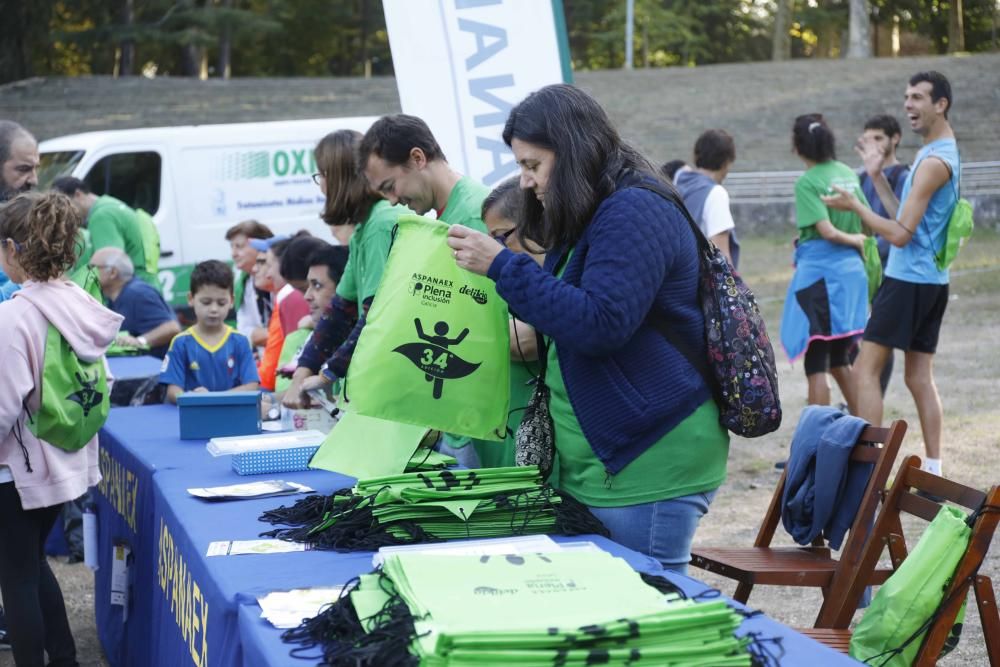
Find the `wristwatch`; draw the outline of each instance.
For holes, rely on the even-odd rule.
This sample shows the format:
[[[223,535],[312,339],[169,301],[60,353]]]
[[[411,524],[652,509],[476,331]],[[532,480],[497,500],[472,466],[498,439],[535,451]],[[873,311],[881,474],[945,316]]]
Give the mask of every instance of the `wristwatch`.
[[[138,336],[136,339],[140,344],[143,347],[149,347],[149,345],[147,339],[143,336]]]

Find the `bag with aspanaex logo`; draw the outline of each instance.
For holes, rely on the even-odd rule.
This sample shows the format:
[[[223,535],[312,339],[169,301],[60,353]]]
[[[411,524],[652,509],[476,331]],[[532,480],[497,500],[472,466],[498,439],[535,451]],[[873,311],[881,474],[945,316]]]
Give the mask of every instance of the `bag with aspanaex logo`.
[[[30,431],[36,438],[66,451],[73,452],[80,450],[90,442],[104,424],[109,413],[110,403],[105,364],[102,357],[90,363],[80,358],[55,326],[49,323],[46,341],[44,363],[41,375],[39,410],[33,414],[25,408],[28,415],[27,425]]]
[[[352,411],[365,416],[416,425],[456,435],[485,440],[502,440],[508,417],[510,357],[509,329],[507,305],[497,294],[493,280],[458,267],[447,243],[448,224],[415,215],[401,215],[381,280],[349,366],[344,393]]]

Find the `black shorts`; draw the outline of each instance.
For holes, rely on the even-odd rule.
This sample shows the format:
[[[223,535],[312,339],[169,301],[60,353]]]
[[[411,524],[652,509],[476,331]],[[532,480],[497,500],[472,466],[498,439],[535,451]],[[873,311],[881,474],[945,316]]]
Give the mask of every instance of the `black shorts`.
[[[850,365],[850,351],[856,341],[852,336],[830,340],[814,339],[809,342],[804,358],[804,368],[806,376],[827,372],[832,368],[844,367]]]
[[[949,285],[921,284],[886,278],[880,287],[872,305],[872,312],[862,339],[887,347],[932,354],[936,351],[940,329],[948,301]]]

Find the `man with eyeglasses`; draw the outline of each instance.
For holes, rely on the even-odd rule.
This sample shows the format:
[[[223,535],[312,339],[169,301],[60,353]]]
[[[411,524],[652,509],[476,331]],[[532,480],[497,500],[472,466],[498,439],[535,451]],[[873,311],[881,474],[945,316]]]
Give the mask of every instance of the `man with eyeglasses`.
[[[170,342],[181,330],[173,311],[157,290],[135,277],[132,262],[126,253],[119,248],[107,247],[96,251],[89,261],[89,266],[96,271],[99,285],[110,309],[125,316],[117,342],[124,347],[148,348],[151,355],[163,359]]]

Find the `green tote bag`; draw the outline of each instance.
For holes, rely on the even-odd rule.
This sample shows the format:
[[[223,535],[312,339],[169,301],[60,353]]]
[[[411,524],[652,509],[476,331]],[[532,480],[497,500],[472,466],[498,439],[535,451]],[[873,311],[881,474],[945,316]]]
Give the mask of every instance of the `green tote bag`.
[[[345,395],[353,411],[361,415],[422,426],[472,438],[502,440],[507,420],[509,397],[509,338],[507,306],[497,294],[492,280],[459,268],[446,241],[448,224],[414,215],[400,215],[388,261],[348,371]]]

